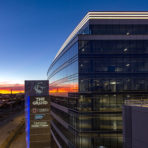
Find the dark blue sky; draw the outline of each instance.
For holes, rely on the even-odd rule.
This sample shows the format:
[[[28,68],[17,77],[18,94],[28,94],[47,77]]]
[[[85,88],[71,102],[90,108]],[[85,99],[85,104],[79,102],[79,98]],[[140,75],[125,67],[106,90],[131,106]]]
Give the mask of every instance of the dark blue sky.
[[[148,0],[0,0],[0,82],[9,81],[16,83],[22,82],[26,79],[47,79],[46,74],[47,70],[53,59],[60,47],[68,36],[85,15],[89,11],[148,11]]]

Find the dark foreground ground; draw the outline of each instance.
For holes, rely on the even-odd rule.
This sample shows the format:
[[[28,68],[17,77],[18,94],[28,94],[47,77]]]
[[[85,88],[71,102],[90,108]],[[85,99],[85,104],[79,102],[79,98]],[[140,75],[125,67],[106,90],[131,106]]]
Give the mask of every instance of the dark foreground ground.
[[[20,132],[18,136],[16,137],[12,143],[9,148],[26,148],[26,138],[25,140],[26,137],[25,132],[25,128],[23,128]]]

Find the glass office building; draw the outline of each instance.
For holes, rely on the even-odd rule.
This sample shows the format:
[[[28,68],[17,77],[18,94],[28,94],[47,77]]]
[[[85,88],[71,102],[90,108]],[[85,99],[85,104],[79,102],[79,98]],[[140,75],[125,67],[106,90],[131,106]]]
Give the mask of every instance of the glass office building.
[[[138,99],[147,100],[148,98],[148,12],[88,12],[87,14],[70,35],[64,43],[55,57],[47,72],[50,86],[51,106],[51,112],[52,118],[51,127],[52,137],[59,148],[123,148],[122,123],[122,105],[125,100],[140,100]]]

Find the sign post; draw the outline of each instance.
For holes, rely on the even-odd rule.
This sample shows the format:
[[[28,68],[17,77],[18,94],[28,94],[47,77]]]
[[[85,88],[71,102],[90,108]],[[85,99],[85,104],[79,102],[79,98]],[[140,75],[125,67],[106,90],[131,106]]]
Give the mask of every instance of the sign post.
[[[25,108],[26,126],[26,134],[27,148],[50,148],[50,109],[49,90],[49,84],[48,80],[43,80],[38,81],[38,80],[36,81],[25,81]]]

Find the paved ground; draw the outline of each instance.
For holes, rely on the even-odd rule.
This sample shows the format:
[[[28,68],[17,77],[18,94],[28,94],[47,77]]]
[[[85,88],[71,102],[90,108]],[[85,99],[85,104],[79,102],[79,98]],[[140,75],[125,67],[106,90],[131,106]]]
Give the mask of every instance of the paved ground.
[[[9,148],[26,148],[26,144],[25,135],[26,137],[25,133],[25,129],[23,128],[21,132],[20,130],[20,133],[12,143]]]
[[[24,118],[24,113],[19,113],[21,114],[18,114],[15,118],[10,120],[7,124],[6,122],[5,124],[0,126],[0,146],[8,136],[11,131],[15,129]]]

